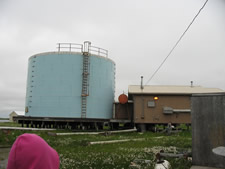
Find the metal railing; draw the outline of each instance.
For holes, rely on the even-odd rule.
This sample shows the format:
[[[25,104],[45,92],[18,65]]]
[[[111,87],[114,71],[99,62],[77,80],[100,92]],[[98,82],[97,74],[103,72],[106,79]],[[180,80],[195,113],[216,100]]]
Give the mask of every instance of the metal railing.
[[[108,50],[105,50],[105,49],[93,46],[89,46],[89,51],[92,55],[93,54],[101,56],[108,57]]]
[[[58,52],[62,51],[77,52],[89,52],[91,54],[97,55],[99,56],[108,57],[108,50],[105,50],[105,49],[94,46],[91,46],[91,43],[86,41],[84,44],[85,45],[73,43],[58,43],[57,46]]]
[[[67,51],[71,52],[72,51],[79,52],[83,52],[83,45],[82,44],[70,43],[58,43],[57,46],[58,44],[57,50],[58,48],[58,52],[63,51]]]

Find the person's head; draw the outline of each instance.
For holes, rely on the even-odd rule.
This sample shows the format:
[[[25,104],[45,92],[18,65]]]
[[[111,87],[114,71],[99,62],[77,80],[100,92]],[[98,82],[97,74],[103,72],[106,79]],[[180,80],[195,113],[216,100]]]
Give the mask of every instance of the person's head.
[[[9,156],[8,162],[7,169],[59,169],[59,157],[57,152],[52,148],[40,137],[35,134],[23,134],[18,137],[14,143],[11,149]]]

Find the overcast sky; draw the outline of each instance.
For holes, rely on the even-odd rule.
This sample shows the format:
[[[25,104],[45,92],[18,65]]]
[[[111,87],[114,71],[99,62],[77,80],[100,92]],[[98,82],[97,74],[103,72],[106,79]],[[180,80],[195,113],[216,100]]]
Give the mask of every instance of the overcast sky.
[[[110,0],[18,0],[0,0],[0,101],[0,117],[7,117],[9,113],[14,110],[23,111],[25,103],[26,79],[27,75],[28,59],[31,56],[38,53],[56,50],[56,43],[61,42],[67,42],[82,43],[87,40],[91,41],[92,45],[104,48],[109,50],[109,57],[116,62],[116,98],[120,93],[128,91],[128,85],[135,84],[140,84],[140,76],[144,75],[144,83],[147,81],[163,60],[206,0]],[[225,91],[225,0],[209,0],[204,9],[175,50],[149,84],[150,85],[190,85],[190,81],[194,81],[194,85],[200,85],[206,87],[221,88]]]

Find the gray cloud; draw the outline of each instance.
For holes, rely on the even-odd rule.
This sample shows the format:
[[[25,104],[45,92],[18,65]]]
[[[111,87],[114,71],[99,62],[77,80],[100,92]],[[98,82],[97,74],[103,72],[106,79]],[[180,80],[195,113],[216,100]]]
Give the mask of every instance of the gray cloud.
[[[0,0],[0,52],[0,117],[5,116],[13,110],[24,110],[28,58],[34,54],[49,51],[56,50],[56,43],[61,42],[70,42],[81,43],[86,40],[91,40],[93,45],[105,48],[109,50],[109,57],[116,62],[116,94],[117,96],[124,91],[127,92],[128,84],[140,84],[140,76],[144,75],[144,81],[147,81],[165,57],[200,8],[203,4],[205,0],[176,0],[168,1],[144,0],[140,2],[135,0],[113,1],[95,0],[97,1],[87,0],[81,1],[67,0],[63,1],[47,0],[22,0],[16,3],[12,0]],[[192,79],[195,85],[200,85],[208,87],[217,87],[225,90],[225,80],[223,76],[225,73],[225,31],[225,26],[224,22],[225,14],[225,4],[223,0],[208,1],[208,3],[179,45],[158,73],[152,80],[150,84],[165,85],[167,84],[188,85]]]

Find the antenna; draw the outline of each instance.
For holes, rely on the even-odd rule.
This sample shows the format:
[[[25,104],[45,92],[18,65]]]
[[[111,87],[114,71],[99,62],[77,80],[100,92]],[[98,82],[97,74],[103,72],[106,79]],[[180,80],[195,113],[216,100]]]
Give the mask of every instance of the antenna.
[[[144,89],[143,82],[143,76],[141,76],[141,89],[143,90]]]
[[[191,87],[193,87],[193,81],[191,81]]]

